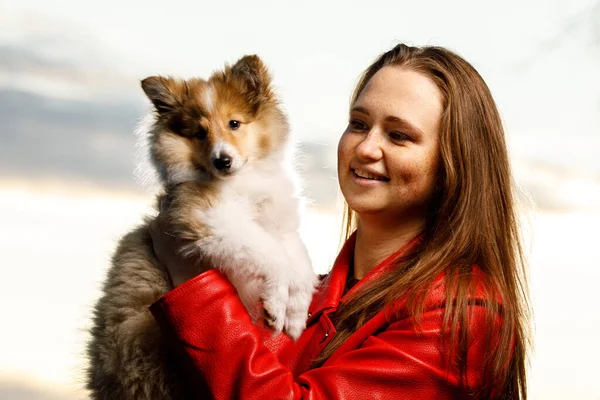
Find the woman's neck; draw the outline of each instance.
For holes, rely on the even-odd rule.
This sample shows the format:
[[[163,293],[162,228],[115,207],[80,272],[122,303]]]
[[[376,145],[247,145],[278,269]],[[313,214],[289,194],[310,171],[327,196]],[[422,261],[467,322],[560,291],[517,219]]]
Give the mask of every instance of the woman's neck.
[[[353,267],[354,265],[354,278],[361,279],[390,255],[405,245],[424,230],[424,222],[412,220],[401,224],[387,225],[359,218],[358,221]]]

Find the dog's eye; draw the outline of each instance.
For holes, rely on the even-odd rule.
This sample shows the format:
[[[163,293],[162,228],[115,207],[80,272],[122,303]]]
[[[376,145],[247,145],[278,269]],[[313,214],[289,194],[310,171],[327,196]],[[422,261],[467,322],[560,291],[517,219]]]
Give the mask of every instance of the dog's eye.
[[[207,135],[207,133],[205,129],[201,127],[196,131],[195,136],[196,137],[200,139],[205,139]]]
[[[239,121],[235,120],[230,120],[229,123],[229,128],[232,130],[236,130],[240,127],[241,123]]]

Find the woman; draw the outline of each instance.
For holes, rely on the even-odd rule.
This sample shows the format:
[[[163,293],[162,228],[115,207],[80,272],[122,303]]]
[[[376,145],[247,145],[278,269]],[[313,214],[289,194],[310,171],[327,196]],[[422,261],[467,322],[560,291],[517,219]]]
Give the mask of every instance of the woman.
[[[176,257],[176,246],[159,221],[153,225],[152,234],[158,257],[165,263],[177,287],[152,306],[152,313],[182,355],[190,381],[219,399],[236,398],[385,399],[526,398],[527,296],[508,158],[500,116],[486,84],[472,66],[454,53],[439,47],[418,48],[399,45],[379,57],[364,73],[352,97],[349,125],[338,143],[338,178],[346,203],[346,242],[328,276],[324,278],[310,308],[305,332],[295,344],[284,335],[272,337],[253,326],[231,283],[215,269],[194,277],[185,275],[185,263]]]

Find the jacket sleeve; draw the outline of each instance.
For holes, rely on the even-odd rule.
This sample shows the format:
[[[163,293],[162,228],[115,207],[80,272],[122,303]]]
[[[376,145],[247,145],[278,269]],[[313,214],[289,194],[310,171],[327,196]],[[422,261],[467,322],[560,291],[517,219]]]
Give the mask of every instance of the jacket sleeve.
[[[215,270],[211,270],[178,287],[156,302],[150,309],[166,335],[172,339],[178,351],[182,352],[190,372],[189,379],[206,382],[215,399],[359,399],[364,398],[393,399],[456,399],[458,383],[456,376],[448,372],[439,345],[443,308],[435,308],[425,312],[421,320],[422,332],[416,333],[411,318],[401,319],[389,325],[387,329],[370,337],[357,349],[347,352],[321,367],[307,371],[296,378],[262,342],[260,333],[252,323],[234,288],[225,277]],[[469,383],[477,381],[477,366],[484,349],[469,349]],[[473,305],[472,321],[483,321],[484,315]]]

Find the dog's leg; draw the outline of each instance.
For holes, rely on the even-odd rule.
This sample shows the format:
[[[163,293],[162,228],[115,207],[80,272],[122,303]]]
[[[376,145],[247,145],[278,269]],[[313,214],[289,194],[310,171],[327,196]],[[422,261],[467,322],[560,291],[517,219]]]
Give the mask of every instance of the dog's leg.
[[[308,311],[317,281],[308,252],[305,246],[297,232],[290,232],[283,235],[282,244],[286,250],[287,255],[290,261],[288,286],[289,290],[289,298],[286,310],[286,318],[284,324],[284,332],[295,340],[298,338],[304,329]]]
[[[278,197],[274,198],[270,208],[265,211],[269,214],[264,218],[268,221],[276,221],[277,236],[285,250],[289,263],[286,269],[289,301],[286,310],[286,319],[284,323],[284,332],[294,339],[298,338],[304,329],[308,311],[317,281],[307,249],[300,237],[299,232],[300,222],[299,203],[297,199],[287,196],[285,192],[280,192]],[[280,186],[284,187],[290,182],[284,181]]]
[[[283,328],[288,297],[287,276],[288,258],[284,249],[271,234],[264,230],[254,219],[256,211],[248,200],[239,197],[229,196],[217,206],[198,213],[197,217],[203,224],[203,236],[194,242],[193,246],[217,268],[224,272],[236,287],[251,314],[253,305],[248,303],[254,295],[246,293],[246,283],[251,282],[252,291],[256,291],[257,279],[261,282],[260,298],[263,302],[265,320],[278,334]]]
[[[87,345],[89,364],[87,372],[87,387],[90,391],[90,398],[96,400],[120,399],[129,400],[145,398],[160,399],[178,399],[184,394],[181,378],[158,326],[147,307],[170,289],[166,272],[159,265],[153,254],[151,240],[145,225],[123,237],[113,259],[113,264],[103,288],[104,295],[97,303],[94,310],[93,325],[90,331],[91,338]]]

